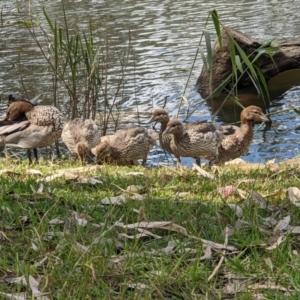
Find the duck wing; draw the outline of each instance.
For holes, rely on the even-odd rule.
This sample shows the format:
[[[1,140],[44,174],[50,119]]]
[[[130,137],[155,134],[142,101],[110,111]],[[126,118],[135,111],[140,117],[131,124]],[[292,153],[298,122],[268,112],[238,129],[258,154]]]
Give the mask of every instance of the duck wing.
[[[8,136],[14,133],[23,131],[24,130],[30,126],[30,122],[28,120],[26,121],[18,122],[5,120],[0,122],[0,136]]]
[[[204,134],[210,132],[215,132],[216,130],[216,126],[211,122],[205,120],[203,121],[197,121],[189,123],[184,124],[184,127],[185,131],[190,131]]]
[[[221,129],[224,135],[224,136],[235,135],[236,133],[240,128],[234,125],[226,125],[224,126],[220,126]]]
[[[61,128],[62,130],[63,124],[63,116],[61,112],[55,107],[53,106],[40,105],[36,106],[31,110],[25,114],[28,120],[33,124],[40,126],[55,126],[56,129]]]
[[[148,131],[144,128],[140,127],[136,127],[134,128],[122,129],[117,131],[113,136],[110,142],[111,145],[114,146],[120,146],[120,144],[126,144],[134,142],[135,140],[139,140],[140,138],[144,136],[148,136]]]

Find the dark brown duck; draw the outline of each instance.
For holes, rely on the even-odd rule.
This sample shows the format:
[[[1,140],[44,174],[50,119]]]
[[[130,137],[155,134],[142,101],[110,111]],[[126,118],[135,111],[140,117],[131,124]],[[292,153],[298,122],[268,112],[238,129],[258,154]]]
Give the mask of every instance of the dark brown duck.
[[[253,139],[254,134],[253,127],[255,122],[268,122],[270,121],[260,108],[252,105],[242,110],[240,117],[241,119],[241,126],[239,127],[231,125],[223,126],[222,127],[225,134],[220,146],[218,150],[219,154],[218,159],[218,164],[223,164],[227,161],[237,158],[244,154],[248,149]]]

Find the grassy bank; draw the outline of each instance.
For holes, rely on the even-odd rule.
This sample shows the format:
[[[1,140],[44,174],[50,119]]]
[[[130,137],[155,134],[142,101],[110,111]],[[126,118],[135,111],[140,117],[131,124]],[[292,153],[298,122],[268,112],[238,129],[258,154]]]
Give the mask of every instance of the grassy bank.
[[[297,198],[297,190],[287,188],[299,186],[299,163],[281,166],[250,166],[221,168],[216,172],[208,171],[215,179],[205,178],[195,171],[185,169],[100,166],[82,168],[77,164],[70,165],[69,160],[52,163],[44,161],[28,170],[26,161],[2,160],[0,180],[1,191],[0,230],[0,298],[5,299],[10,294],[26,293],[28,297],[42,293],[45,299],[262,299],[298,299],[300,284],[299,268],[300,264],[298,227],[293,227],[300,225],[300,210],[293,197]]]

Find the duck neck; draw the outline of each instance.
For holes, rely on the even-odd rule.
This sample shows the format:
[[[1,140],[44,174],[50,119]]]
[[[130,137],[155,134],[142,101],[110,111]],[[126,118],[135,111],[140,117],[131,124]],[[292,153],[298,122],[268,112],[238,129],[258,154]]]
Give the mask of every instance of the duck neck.
[[[173,134],[173,138],[175,143],[181,142],[183,139],[183,135],[184,137],[183,131],[181,132],[177,132]]]
[[[165,130],[167,126],[167,124],[169,120],[163,122],[161,122],[160,133],[163,133]]]
[[[253,135],[253,128],[254,124],[253,121],[249,120],[242,120],[242,123],[240,127],[241,132],[245,135]]]

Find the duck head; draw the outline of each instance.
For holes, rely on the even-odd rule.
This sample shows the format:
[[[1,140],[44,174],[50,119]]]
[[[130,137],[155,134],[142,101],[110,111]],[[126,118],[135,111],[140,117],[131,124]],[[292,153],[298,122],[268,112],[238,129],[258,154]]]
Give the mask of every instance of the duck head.
[[[171,134],[175,135],[178,134],[182,134],[183,132],[183,124],[178,120],[172,120],[167,123],[167,126],[163,134]]]
[[[253,106],[249,106],[243,110],[242,109],[241,115],[241,119],[242,123],[253,122],[270,122],[270,119],[265,115],[260,107],[255,106],[251,105]]]
[[[168,112],[164,109],[160,108],[153,111],[151,118],[148,123],[158,122],[161,123],[167,123],[169,120]]]
[[[110,156],[112,152],[112,148],[111,147],[107,141],[103,141],[105,142],[102,142],[96,147],[91,150],[95,157],[94,159],[95,163],[98,163],[102,161],[105,157]]]
[[[12,121],[16,120],[17,119],[34,108],[34,107],[30,102],[26,101],[19,100],[12,103],[11,103],[6,112],[7,120]]]

